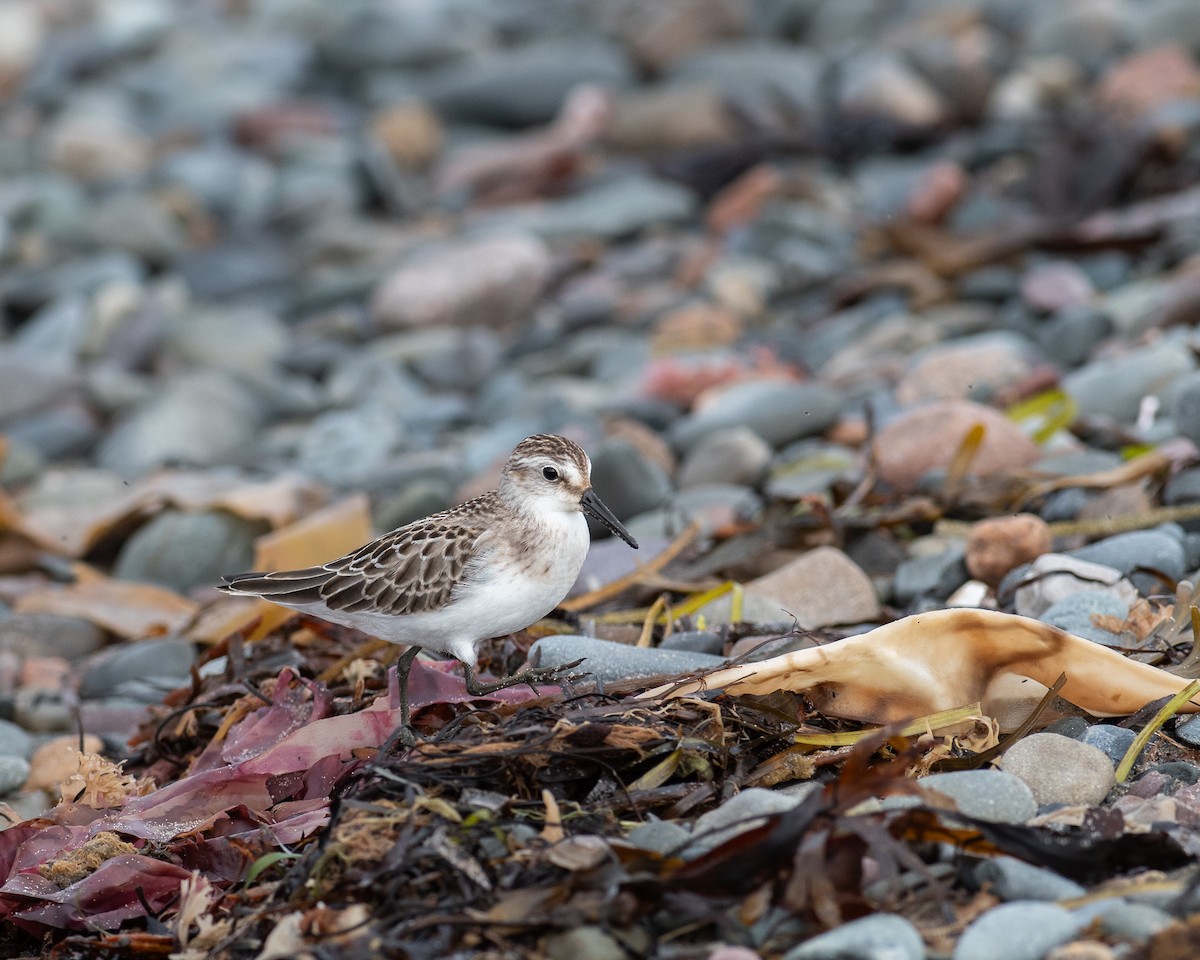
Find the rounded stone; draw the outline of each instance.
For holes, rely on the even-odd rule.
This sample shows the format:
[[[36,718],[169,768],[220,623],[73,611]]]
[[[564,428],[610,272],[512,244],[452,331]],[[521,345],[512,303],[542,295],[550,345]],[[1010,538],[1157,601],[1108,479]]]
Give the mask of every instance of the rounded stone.
[[[24,758],[10,754],[0,754],[0,796],[6,795],[21,788],[28,779],[31,768],[29,761]]]
[[[1038,733],[1024,737],[1005,752],[1001,761],[1002,769],[1021,778],[1028,785],[1039,805],[1057,804],[1093,806],[1103,801],[1114,783],[1114,768],[1109,756],[1094,746],[1052,733]]]
[[[0,621],[0,650],[8,650],[22,657],[37,656],[57,656],[72,662],[98,650],[104,645],[104,632],[90,621],[78,618],[48,614],[14,614]]]
[[[909,920],[894,914],[879,913],[855,920],[812,938],[784,954],[784,960],[923,960],[926,954],[923,940],[916,928]]]
[[[677,448],[686,453],[713,432],[743,425],[767,443],[775,447],[822,432],[835,422],[840,412],[841,400],[836,392],[818,384],[768,380],[740,382],[716,393],[701,408],[676,422],[671,428],[670,439]]]
[[[1092,618],[1097,616],[1110,618],[1114,623],[1123,623],[1129,615],[1129,604],[1121,598],[1102,591],[1085,590],[1065,597],[1055,603],[1038,617],[1042,621],[1065,631],[1108,646],[1125,646],[1128,641],[1117,632],[1098,626]]]
[[[551,667],[573,662],[582,658],[584,662],[575,671],[609,682],[630,678],[669,675],[712,669],[725,663],[724,658],[696,652],[655,648],[641,648],[591,637],[564,635],[555,635],[539,639],[530,650],[530,661],[535,664]]]
[[[970,924],[959,939],[952,954],[952,960],[1042,960],[1048,951],[1071,940],[1088,923],[1064,908],[1053,904],[1034,901],[1014,901],[989,910]]]
[[[219,583],[222,574],[249,568],[253,560],[255,539],[269,529],[265,523],[250,521],[222,511],[192,513],[167,509],[138,529],[124,544],[114,568],[114,575],[121,579],[154,583],[185,594],[197,586]]]
[[[981,820],[1001,823],[1024,824],[1037,813],[1037,803],[1032,792],[1025,782],[1013,774],[998,769],[979,769],[931,774],[918,781],[922,787],[932,790],[954,801],[960,813]]]
[[[1048,524],[1039,517],[1031,514],[1018,514],[1010,516],[993,518],[975,523],[968,537],[965,558],[968,572],[974,577],[994,587],[1010,570],[1023,563],[1029,562],[1051,549],[1052,539]]]
[[[770,464],[772,456],[771,447],[752,430],[744,426],[736,426],[715,431],[702,439],[690,450],[678,469],[677,482],[681,488],[713,483],[728,483],[751,486],[759,482]]]
[[[833,625],[874,620],[880,613],[879,602],[870,578],[843,551],[826,546],[813,549],[775,570],[746,584],[746,593],[767,601],[773,601],[793,613],[805,629],[816,629]]]
[[[983,427],[983,439],[967,470],[970,475],[983,476],[1029,466],[1040,457],[1040,448],[998,410],[967,401],[946,401],[927,405],[902,414],[882,428],[873,441],[873,449],[881,478],[901,492],[912,492],[924,475],[933,470],[946,468],[958,452],[967,436],[977,425]]]

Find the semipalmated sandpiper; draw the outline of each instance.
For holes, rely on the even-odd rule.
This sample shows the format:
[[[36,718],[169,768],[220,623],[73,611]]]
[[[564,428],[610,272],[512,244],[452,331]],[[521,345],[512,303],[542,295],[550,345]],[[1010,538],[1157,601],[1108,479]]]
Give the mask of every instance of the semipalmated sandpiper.
[[[415,739],[410,726],[407,681],[413,659],[421,648],[452,655],[464,664],[467,689],[476,696],[517,684],[551,681],[565,668],[531,669],[487,685],[476,679],[476,644],[481,640],[508,634],[530,625],[553,610],[575,582],[588,550],[590,539],[585,512],[636,549],[636,541],[590,487],[590,459],[576,443],[555,435],[534,435],[519,443],[505,464],[497,489],[456,507],[413,522],[373,540],[352,553],[319,566],[282,572],[251,572],[225,577],[225,593],[261,597],[280,605],[408,647],[398,661],[402,722],[396,738],[410,746]]]

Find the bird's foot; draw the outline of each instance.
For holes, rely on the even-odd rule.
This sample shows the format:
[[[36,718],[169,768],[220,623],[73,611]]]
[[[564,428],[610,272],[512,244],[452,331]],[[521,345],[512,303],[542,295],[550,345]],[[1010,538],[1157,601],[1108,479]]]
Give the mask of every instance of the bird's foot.
[[[417,745],[419,739],[413,727],[407,723],[400,723],[380,747],[376,756],[380,758],[386,757],[398,747],[410,749]]]
[[[552,667],[541,667],[531,668],[522,672],[492,683],[481,683],[471,669],[466,670],[466,687],[469,693],[476,696],[485,696],[506,688],[519,685],[528,685],[532,687],[540,683],[554,683],[561,684],[582,678],[586,674],[574,674],[570,672],[585,661],[580,660]]]

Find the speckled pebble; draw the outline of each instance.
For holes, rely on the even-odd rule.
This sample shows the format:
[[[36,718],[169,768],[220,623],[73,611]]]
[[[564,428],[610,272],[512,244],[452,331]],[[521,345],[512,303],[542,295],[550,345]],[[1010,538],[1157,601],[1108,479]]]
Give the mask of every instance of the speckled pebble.
[[[1037,733],[1024,737],[1005,752],[1000,763],[1002,769],[1019,777],[1029,786],[1039,804],[1077,804],[1092,805],[1101,803],[1114,783],[1114,766],[1108,755],[1094,746],[1052,733]]]

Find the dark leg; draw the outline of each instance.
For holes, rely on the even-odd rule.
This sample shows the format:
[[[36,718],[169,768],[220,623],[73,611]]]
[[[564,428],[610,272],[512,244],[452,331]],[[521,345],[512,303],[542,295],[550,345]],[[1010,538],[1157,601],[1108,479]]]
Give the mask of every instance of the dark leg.
[[[380,748],[378,756],[386,756],[397,744],[412,748],[418,742],[410,721],[410,706],[407,687],[411,666],[421,648],[413,644],[400,656],[395,666],[398,681],[401,715],[401,722]]]
[[[569,672],[580,665],[583,659],[555,667],[533,668],[492,683],[480,683],[472,665],[464,663],[464,668],[467,691],[476,696],[484,696],[505,688],[525,684],[532,686],[538,683],[551,683],[560,682],[570,679]]]

